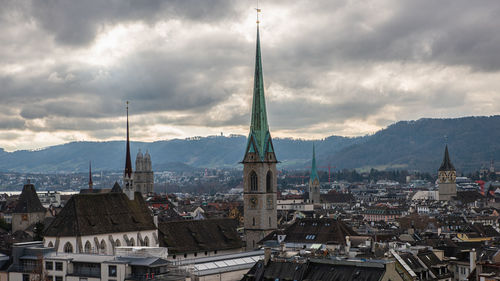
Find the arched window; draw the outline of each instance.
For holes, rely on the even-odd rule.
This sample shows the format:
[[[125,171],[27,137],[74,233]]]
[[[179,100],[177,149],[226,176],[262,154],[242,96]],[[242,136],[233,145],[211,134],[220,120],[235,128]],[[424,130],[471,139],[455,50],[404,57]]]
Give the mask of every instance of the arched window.
[[[49,242],[48,247],[53,248],[54,246],[52,242],[53,241]]]
[[[135,242],[134,238],[131,238],[130,241],[130,246],[135,246]]]
[[[84,250],[84,252],[87,253],[91,253],[92,249],[91,243],[88,241],[85,243]]]
[[[121,245],[121,243],[119,239],[116,239],[115,243],[115,247],[120,247]]]
[[[254,172],[256,171],[252,171],[250,174],[250,190],[253,191],[258,191],[258,178],[256,173]]]
[[[147,246],[148,248],[149,244],[149,238],[146,236],[144,239],[144,246]]]
[[[101,254],[105,254],[107,253],[106,250],[106,242],[103,240],[105,239],[101,240],[100,247],[100,252]]]
[[[68,242],[64,245],[64,249],[63,249],[65,253],[73,253],[73,247],[71,243],[69,242]]]
[[[253,220],[252,225],[255,226],[255,218],[253,218]]]
[[[269,193],[273,192],[272,183],[272,172],[270,171],[269,170],[266,176],[266,192]]]
[[[269,217],[269,227],[271,227],[271,217]]]

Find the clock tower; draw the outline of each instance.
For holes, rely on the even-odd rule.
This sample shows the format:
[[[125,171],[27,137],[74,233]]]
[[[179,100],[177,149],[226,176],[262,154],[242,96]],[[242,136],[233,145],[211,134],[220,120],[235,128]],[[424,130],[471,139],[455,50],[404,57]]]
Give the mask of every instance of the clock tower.
[[[456,171],[453,165],[450,160],[448,148],[446,144],[445,151],[443,161],[438,171],[439,200],[444,201],[450,201],[453,197],[457,195],[456,184]]]
[[[244,218],[245,238],[247,250],[251,250],[256,248],[258,242],[271,232],[277,228],[277,175],[276,164],[277,162],[267,120],[260,47],[259,28],[257,20],[257,36],[253,99],[250,131],[247,142],[243,161],[244,209]]]

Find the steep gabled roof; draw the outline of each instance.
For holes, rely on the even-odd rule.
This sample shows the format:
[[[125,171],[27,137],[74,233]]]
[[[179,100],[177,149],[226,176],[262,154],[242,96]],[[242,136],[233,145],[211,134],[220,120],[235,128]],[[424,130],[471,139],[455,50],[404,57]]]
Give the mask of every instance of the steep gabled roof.
[[[123,191],[119,184],[117,183],[119,182],[115,182],[115,183],[112,188],[110,192],[115,193],[122,193]]]
[[[446,144],[444,156],[443,159],[443,161],[439,169],[439,171],[455,171],[455,169],[450,159],[447,145]]]
[[[232,219],[210,219],[206,220],[191,220],[164,222],[159,223],[160,246],[168,247],[170,253],[181,253],[237,249],[243,247],[243,243],[236,230],[237,226],[237,221]]]
[[[24,185],[22,192],[14,209],[13,213],[26,213],[45,212],[45,208],[42,205],[37,195],[36,190],[33,184],[27,183],[29,184]]]
[[[84,194],[76,194],[71,197],[61,211],[47,229],[45,236],[53,237],[78,236],[125,232],[131,232],[156,229],[152,216],[142,197],[138,193],[132,201],[123,193],[112,193]]]
[[[355,236],[359,235],[355,231],[340,220],[328,218],[306,218],[304,219],[300,219],[284,230],[286,235],[285,242],[308,243],[332,243],[345,244],[345,236]]]

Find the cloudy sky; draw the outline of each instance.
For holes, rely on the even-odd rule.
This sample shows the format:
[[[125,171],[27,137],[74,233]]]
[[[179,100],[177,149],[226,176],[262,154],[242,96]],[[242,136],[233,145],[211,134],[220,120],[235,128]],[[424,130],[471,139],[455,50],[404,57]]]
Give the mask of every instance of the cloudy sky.
[[[34,149],[77,140],[115,140],[124,138],[125,101],[130,100],[132,140],[150,141],[225,133],[247,134],[249,125],[255,50],[255,0],[232,1],[228,0],[84,0],[0,0],[0,146],[7,150]],[[400,120],[412,120],[424,117],[452,117],[499,114],[500,107],[500,1],[436,0],[351,0],[262,0],[261,39],[267,103],[270,126],[274,137],[320,138],[331,135],[356,136],[374,132]]]

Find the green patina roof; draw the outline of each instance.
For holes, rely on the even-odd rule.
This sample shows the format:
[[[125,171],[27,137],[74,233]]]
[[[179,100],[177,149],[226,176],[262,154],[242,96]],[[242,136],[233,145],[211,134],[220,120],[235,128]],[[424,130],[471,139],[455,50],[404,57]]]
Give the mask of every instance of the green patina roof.
[[[313,142],[313,154],[311,170],[310,179],[312,183],[316,178],[318,181],[319,183],[319,178],[317,170],[316,162],[315,151],[315,146]]]
[[[253,152],[258,153],[261,159],[265,159],[265,154],[268,152],[273,152],[272,142],[269,130],[265,101],[263,76],[260,43],[259,28],[257,25],[256,61],[255,66],[254,86],[253,95],[253,99],[250,132],[249,134],[246,153]]]

